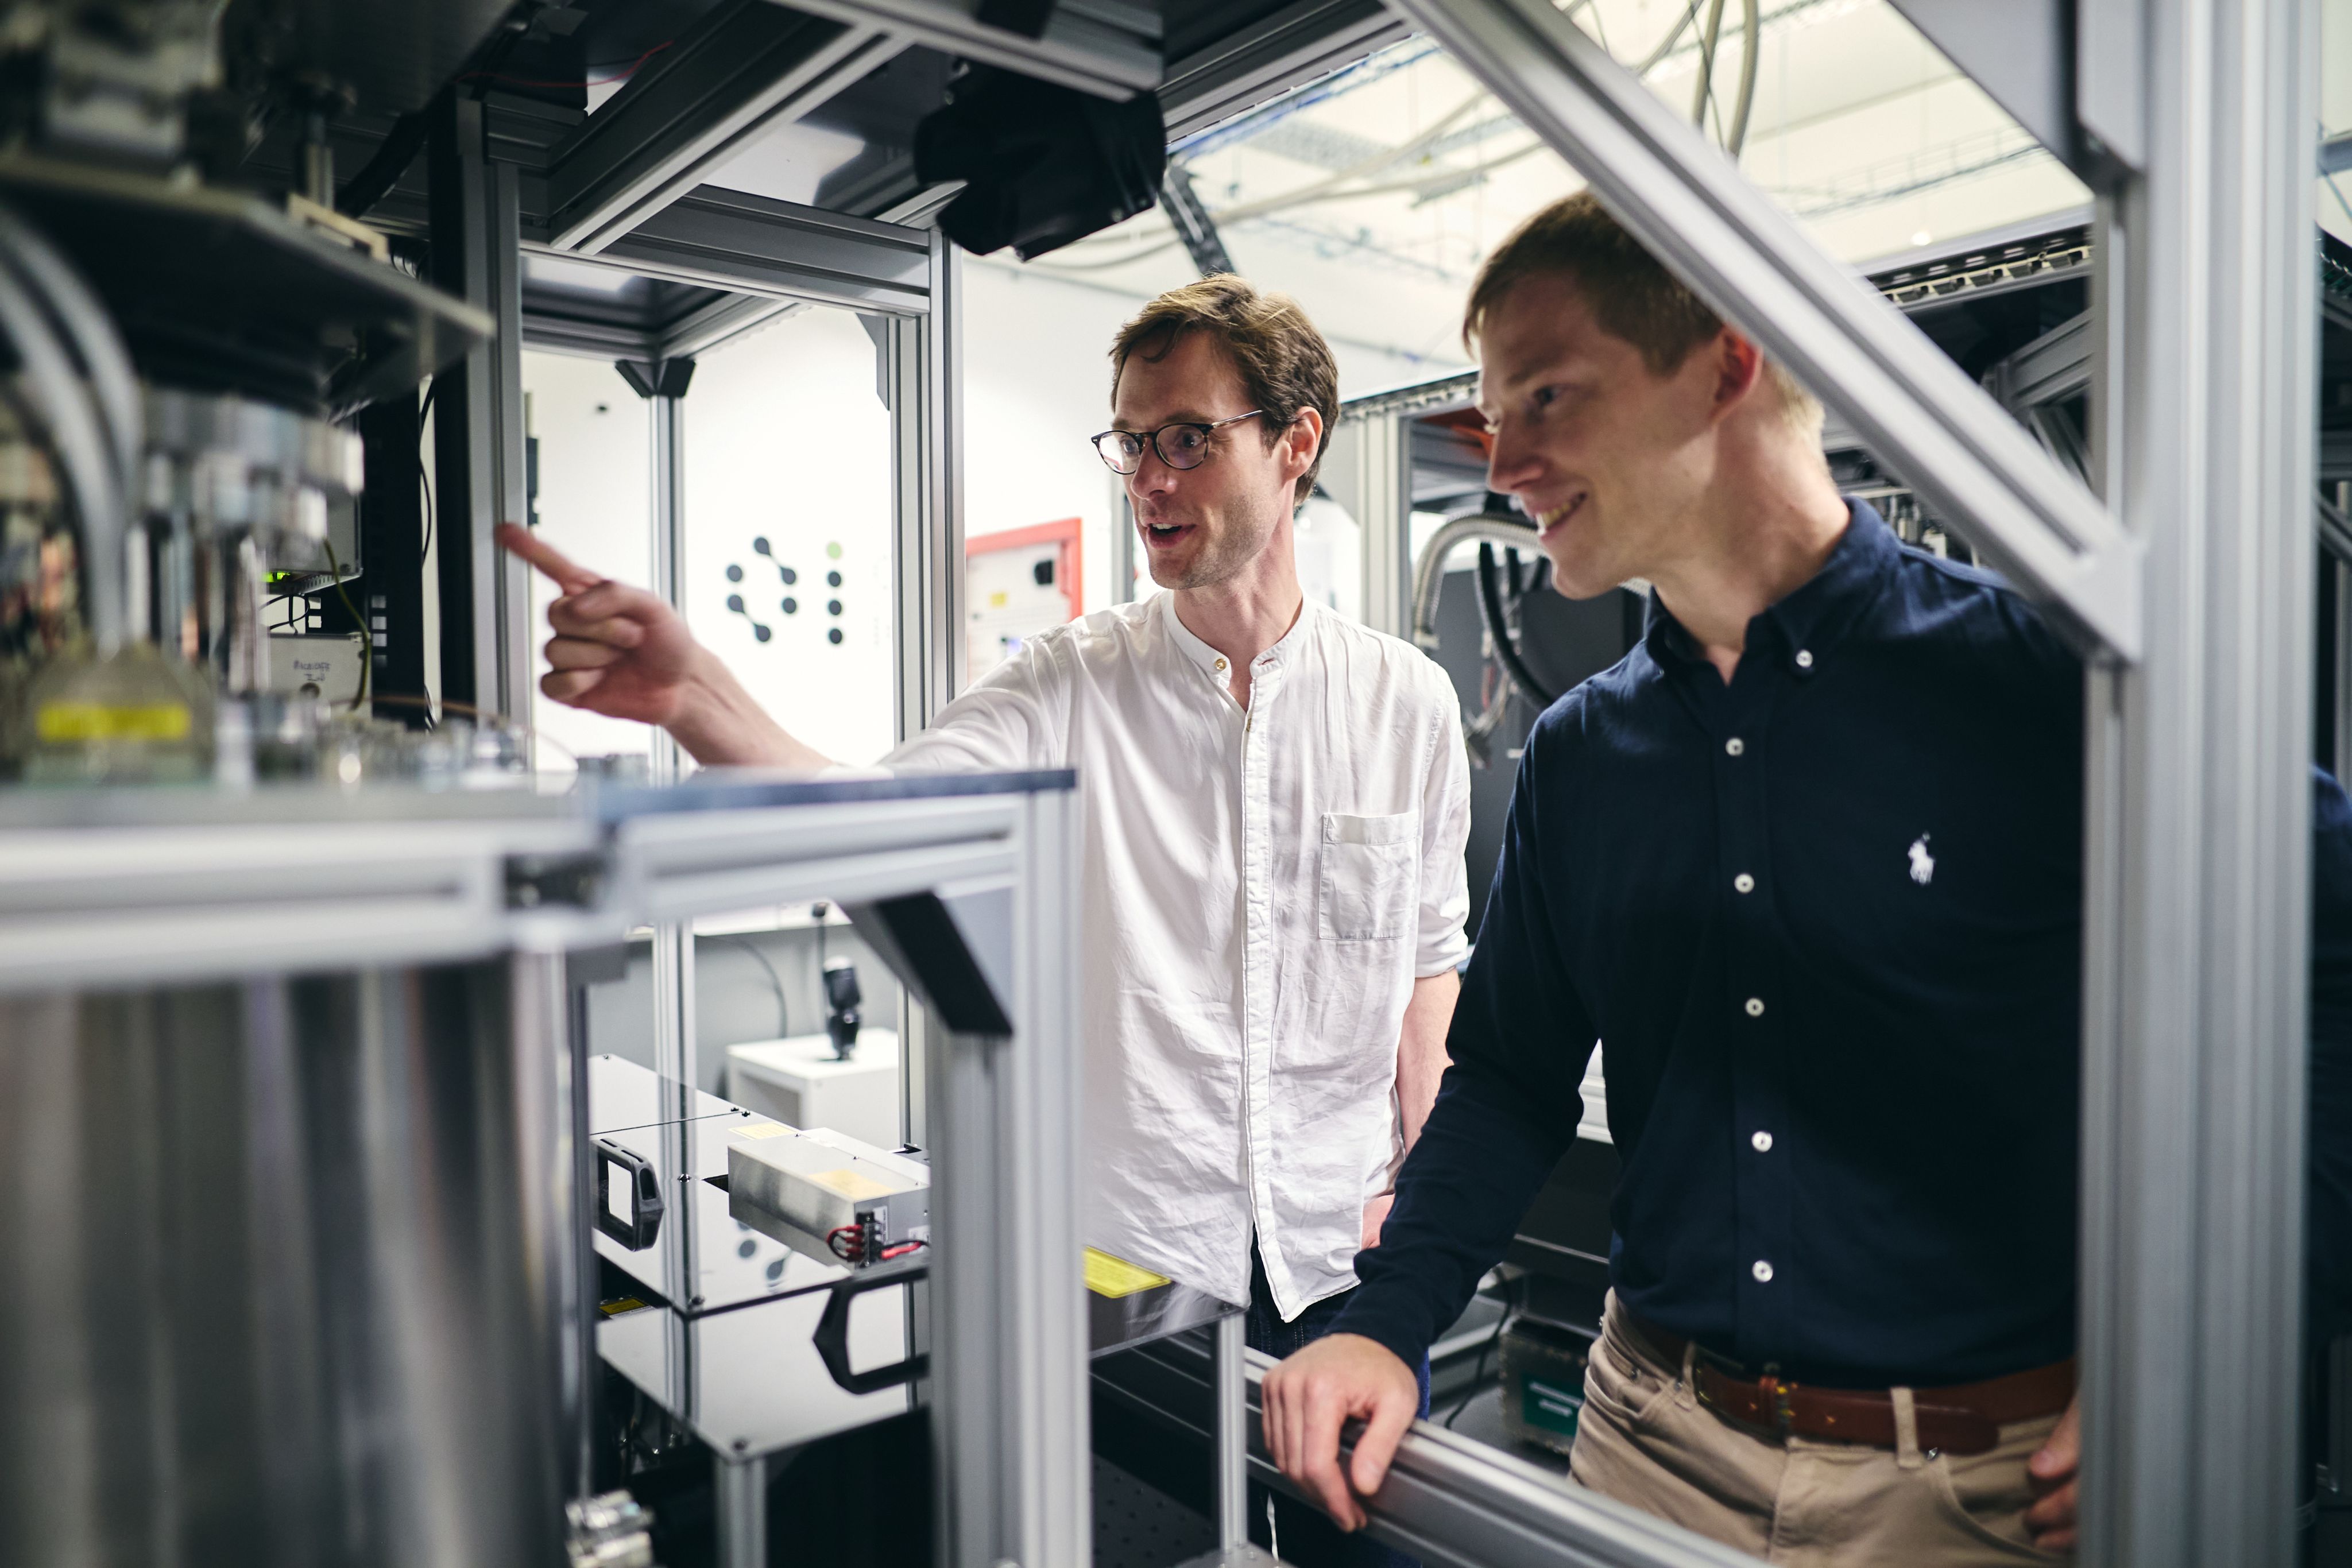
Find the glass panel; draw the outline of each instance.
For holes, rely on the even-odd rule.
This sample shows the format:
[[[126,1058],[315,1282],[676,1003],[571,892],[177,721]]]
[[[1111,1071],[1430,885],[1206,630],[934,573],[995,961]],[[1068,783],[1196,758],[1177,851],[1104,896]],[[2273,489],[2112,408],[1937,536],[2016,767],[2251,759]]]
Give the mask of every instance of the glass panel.
[[[1716,143],[1732,145],[1750,176],[1840,258],[1915,267],[1989,229],[2016,224],[2050,237],[2046,281],[2000,296],[1973,291],[1918,320],[1973,378],[2084,309],[2084,188],[1886,4],[1821,3],[1762,6],[1749,69],[1739,7],[1600,0],[1563,7]],[[1438,49],[1416,38],[1303,92],[1197,137],[1178,151],[1235,262],[1257,282],[1291,291],[1334,340],[1349,392],[1438,378],[1468,364],[1459,333],[1465,290],[1489,253],[1523,219],[1583,183]],[[1620,1125],[1651,1132],[1690,1088],[1620,1023],[1607,1073],[1591,1041],[1560,1042],[1584,1070],[1584,1119],[1485,1291],[1433,1349],[1434,1414],[1440,1423],[1565,1473],[1587,1397],[1658,1401],[1636,1426],[1750,1441],[1690,1401],[1677,1350],[1628,1378],[1598,1364],[1596,1335],[1627,1197],[1606,1105],[1608,1080],[1620,1089]],[[1643,635],[1642,582],[1571,601],[1549,591],[1539,552],[1521,535],[1516,552],[1496,540],[1492,583],[1482,591],[1475,538],[1433,562],[1435,657],[1452,675],[1472,740],[1472,822],[1467,854],[1475,908],[1493,878],[1527,732],[1548,701],[1620,661]],[[1417,562],[1446,522],[1488,511],[1486,436],[1465,394],[1398,419],[1412,474],[1396,518],[1354,519],[1403,531]],[[1946,1437],[1912,1497],[1923,1529],[2024,1558],[2025,1458],[2039,1436],[1982,1462]],[[1156,212],[1028,267],[1145,296],[1191,275],[1189,256]],[[1808,1344],[1806,1379],[1876,1385],[1882,1416],[1892,1381],[1963,1383],[1945,1348],[1858,1312],[1853,1344]],[[1736,1280],[1677,1281],[1696,1299],[1738,1298],[1741,1340],[1706,1347],[1727,1355],[1754,1339],[1756,1287],[1824,1294],[1805,1245],[1811,1216],[1783,1250],[1738,1252]],[[1843,431],[1825,439],[1841,491],[1874,499],[1911,543],[1965,560],[1968,553]],[[1848,1132],[1801,1131],[1802,1106],[1743,1124],[1726,1161],[1771,1157],[1860,1163],[1872,1140]],[[1672,1505],[1622,1453],[1613,1486],[1590,1441],[1586,1466],[1596,1484],[1724,1540],[1761,1546],[1771,1528],[1769,1490],[1759,1522]],[[2019,1343],[2037,1337],[2066,1276],[2063,1262],[1981,1315]],[[1948,847],[1906,829],[1876,874],[1902,894],[1927,886]],[[2087,427],[2078,402],[2020,413],[2064,461]],[[1858,1298],[1910,1265],[1847,1258]],[[1882,1161],[1869,1178],[1896,1206],[1916,1202],[1916,1185]],[[1955,1225],[1915,1264],[1954,1271]],[[1887,954],[1888,972],[1948,974],[1918,955]],[[2051,1228],[2019,1226],[2020,1247],[2051,1252]],[[2025,1334],[1999,1308],[2021,1300],[2037,1312]],[[1782,1370],[1766,1353],[1740,1369],[1747,1381]],[[1680,1243],[1653,1228],[1643,1252],[1661,1259]],[[1716,854],[1717,823],[1704,813],[1689,828]],[[2072,1213],[2063,1173],[2051,1182],[2054,1215]],[[2045,1428],[2065,1400],[2030,1395]],[[1825,1029],[1791,1049],[1845,1050]],[[1907,1354],[1919,1375],[1901,1379],[1879,1363]],[[1694,34],[1714,12],[1722,34],[1704,47]],[[1983,1003],[2027,1011],[2014,987]],[[2056,818],[2077,810],[2077,792],[2059,789]],[[1905,1555],[1890,1538],[1873,1556]]]
[[[687,402],[685,454],[687,533],[683,601],[695,636],[721,658],[758,702],[793,735],[837,761],[863,765],[877,760],[895,742],[890,416],[877,390],[877,347],[854,315],[812,308],[783,319],[700,361]]]
[[[895,668],[890,415],[877,391],[877,344],[854,315],[815,308],[786,318],[699,361],[684,407],[686,540],[682,595],[689,625],[772,716],[795,737],[839,762],[875,762],[894,744]],[[898,984],[834,906],[803,904],[708,916],[695,923],[695,1019],[705,1087],[795,1127],[825,1126],[881,1148],[896,1148],[903,1135]]]
[[[648,404],[630,389],[608,361],[528,350],[521,355],[529,437],[537,446],[534,521],[539,535],[572,559],[617,580],[642,586],[652,581],[652,519]],[[532,572],[533,680],[530,717],[538,768],[554,772],[569,771],[582,756],[647,757],[653,734],[645,725],[603,716],[547,700],[538,693],[537,679],[548,674],[546,606],[561,591],[541,573]]]
[[[2337,785],[2352,764],[2352,560],[2338,546],[2322,548],[2319,557],[2314,759],[2333,777],[2318,789],[2315,816],[2309,1108],[2308,1277],[2305,1440],[2309,1467],[2297,1479],[2296,1501],[2311,1511],[2307,1562],[2324,1565],[2352,1562],[2352,956],[2344,928],[2352,918],[2344,883],[2352,867],[2343,844],[2347,829]],[[2322,154],[2316,218],[2331,238],[2324,241],[2319,287],[2338,308],[2324,315],[2319,395],[2321,498],[2345,518],[2352,513],[2352,7],[2334,3],[2321,9],[2320,78]]]
[[[964,270],[965,497],[968,538],[980,538],[1066,517],[1079,517],[1083,612],[1151,592],[1149,577],[1133,586],[1113,583],[1112,529],[1128,528],[1119,481],[1088,445],[1088,438],[1108,426],[1110,402],[1109,346],[1117,330],[1142,301],[1130,295],[1048,279],[1027,269],[971,257]]]

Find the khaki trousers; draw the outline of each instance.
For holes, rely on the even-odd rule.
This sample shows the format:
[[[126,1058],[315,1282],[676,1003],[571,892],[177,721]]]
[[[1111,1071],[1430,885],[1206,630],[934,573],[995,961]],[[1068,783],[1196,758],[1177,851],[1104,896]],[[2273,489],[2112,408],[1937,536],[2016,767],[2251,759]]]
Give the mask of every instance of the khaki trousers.
[[[2032,1500],[2025,1465],[2057,1423],[2057,1415],[2002,1427],[1999,1447],[1982,1455],[1958,1457],[1920,1449],[1915,1442],[1895,1450],[1793,1437],[1783,1440],[1733,1425],[1697,1403],[1686,1365],[1668,1364],[1633,1329],[1612,1293],[1589,1368],[1570,1469],[1577,1482],[1773,1563],[1821,1568],[1885,1564],[1927,1568],[2062,1563],[2069,1559],[2031,1547],[2021,1517]]]

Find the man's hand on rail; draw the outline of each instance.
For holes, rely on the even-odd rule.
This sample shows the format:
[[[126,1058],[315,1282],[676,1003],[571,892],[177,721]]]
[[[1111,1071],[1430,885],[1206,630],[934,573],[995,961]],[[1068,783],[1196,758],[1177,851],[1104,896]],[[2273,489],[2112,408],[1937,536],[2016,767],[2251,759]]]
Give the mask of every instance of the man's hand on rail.
[[[2071,1552],[2076,1546],[2077,1535],[2080,1443],[2078,1393],[2041,1449],[2028,1461],[2028,1482],[2038,1500],[2027,1511],[2024,1521],[2035,1547],[2049,1552]]]
[[[562,591],[547,607],[552,636],[544,648],[551,668],[539,688],[551,700],[609,716],[661,726],[701,763],[822,768],[830,760],[783,732],[758,706],[720,661],[697,643],[680,612],[652,592],[606,579],[572,560],[527,529],[509,522],[497,530],[500,544],[551,579]]]
[[[1335,1522],[1347,1531],[1362,1528],[1368,1518],[1359,1500],[1378,1491],[1401,1438],[1415,1417],[1420,1401],[1414,1371],[1378,1341],[1340,1333],[1316,1342],[1276,1366],[1264,1379],[1262,1396],[1265,1443],[1271,1458],[1286,1475],[1307,1489]],[[1338,1455],[1342,1426],[1352,1418],[1366,1423],[1344,1474]]]

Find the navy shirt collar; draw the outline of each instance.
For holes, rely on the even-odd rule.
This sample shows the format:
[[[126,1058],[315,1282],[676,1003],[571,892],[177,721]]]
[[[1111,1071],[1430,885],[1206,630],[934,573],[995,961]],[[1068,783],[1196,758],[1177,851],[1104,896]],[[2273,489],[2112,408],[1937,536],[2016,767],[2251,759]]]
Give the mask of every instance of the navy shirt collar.
[[[1824,565],[1811,579],[1750,621],[1746,640],[1746,652],[1758,653],[1779,644],[1778,651],[1792,654],[1802,650],[1817,654],[1827,650],[1880,591],[1900,552],[1900,544],[1879,515],[1866,502],[1848,497],[1849,523]],[[1646,602],[1643,647],[1663,668],[1677,668],[1703,661],[1696,641],[1664,606],[1654,588]]]

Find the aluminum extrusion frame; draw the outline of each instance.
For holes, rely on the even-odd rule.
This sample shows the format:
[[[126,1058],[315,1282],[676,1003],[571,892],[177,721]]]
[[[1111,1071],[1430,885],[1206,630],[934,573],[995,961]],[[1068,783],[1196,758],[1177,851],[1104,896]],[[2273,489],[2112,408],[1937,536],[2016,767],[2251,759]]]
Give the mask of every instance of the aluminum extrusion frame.
[[[2094,470],[2145,552],[2146,660],[2128,672],[2093,671],[2087,691],[2085,1059],[2081,1248],[2083,1561],[2090,1568],[2294,1563],[2301,1333],[2315,542],[2312,469],[2315,390],[2313,147],[2316,117],[2317,7],[2305,0],[2156,0],[2137,18],[2146,55],[2135,62],[2145,99],[2143,169],[2101,205],[2095,307]]]
[[[1873,288],[1826,255],[1726,159],[1547,0],[1398,0],[1398,4],[1520,119],[1584,173],[1612,213],[1727,319],[1738,322],[1849,423],[1983,554],[2052,610],[2092,653],[2130,663],[2142,648],[2137,546],[2097,501]]]
[[[699,24],[667,57],[654,62],[554,150],[547,182],[549,242],[559,250],[601,251],[684,194],[763,134],[815,110],[908,47],[870,26],[845,26],[754,0],[739,0]]]
[[[1754,1568],[1756,1559],[1680,1529],[1633,1507],[1584,1490],[1511,1454],[1447,1430],[1434,1421],[1416,1420],[1402,1437],[1381,1490],[1365,1501],[1370,1538],[1415,1556],[1431,1568],[1606,1568],[1634,1563],[1655,1568]],[[1177,1432],[1209,1452],[1214,1444],[1214,1356],[1198,1336],[1179,1336],[1097,1366],[1096,1394],[1134,1415]],[[1261,1387],[1276,1358],[1251,1350],[1245,1353],[1249,1479],[1314,1506],[1319,1505],[1273,1465],[1264,1449]],[[1340,1463],[1353,1454],[1352,1436],[1341,1442]]]
[[[441,603],[440,697],[515,717],[529,713],[531,672],[529,570],[509,559],[492,537],[496,523],[526,517],[525,435],[520,360],[521,345],[520,204],[517,169],[486,157],[483,106],[473,99],[451,99],[439,104],[428,154],[432,174],[433,281],[492,319],[494,334],[436,378],[434,434],[438,527],[435,539]]]

